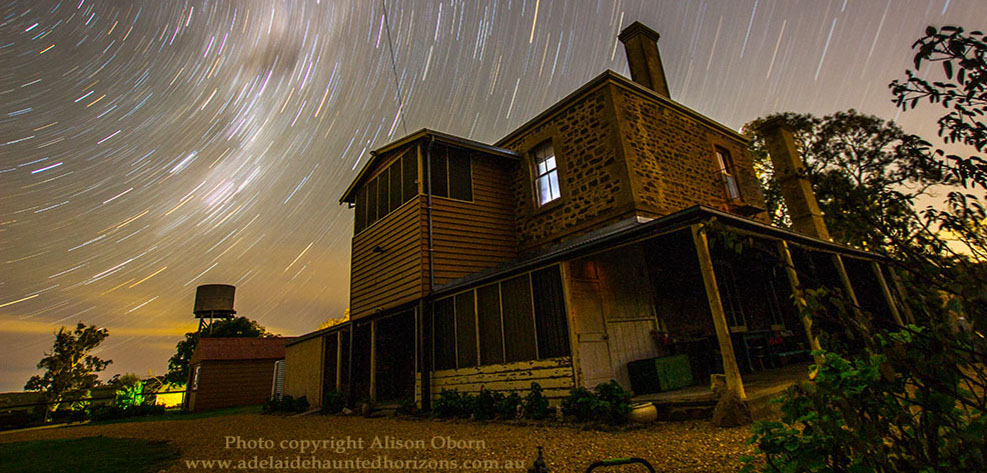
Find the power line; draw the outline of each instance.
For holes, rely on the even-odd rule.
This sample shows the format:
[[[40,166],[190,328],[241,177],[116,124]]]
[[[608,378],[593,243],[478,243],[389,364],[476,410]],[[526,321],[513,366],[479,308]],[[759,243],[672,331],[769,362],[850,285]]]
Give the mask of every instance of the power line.
[[[401,90],[396,69],[396,64],[392,42],[389,27],[389,23],[385,1],[381,0],[384,18],[384,22],[392,66],[392,70],[394,79],[398,94],[399,107],[398,116],[405,134],[406,136],[408,133],[406,123],[404,119],[404,101],[403,94]]]

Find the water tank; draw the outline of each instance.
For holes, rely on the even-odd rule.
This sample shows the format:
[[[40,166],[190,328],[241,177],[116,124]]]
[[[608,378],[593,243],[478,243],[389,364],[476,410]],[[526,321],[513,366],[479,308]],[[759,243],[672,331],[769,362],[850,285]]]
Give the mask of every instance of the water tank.
[[[222,284],[209,284],[197,286],[194,307],[194,313],[197,318],[210,317],[214,318],[229,317],[236,313],[234,309],[234,302],[235,286]]]

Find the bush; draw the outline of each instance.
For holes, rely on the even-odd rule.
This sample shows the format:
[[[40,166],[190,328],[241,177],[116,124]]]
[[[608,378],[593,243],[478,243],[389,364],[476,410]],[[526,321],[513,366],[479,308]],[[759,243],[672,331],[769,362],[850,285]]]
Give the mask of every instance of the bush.
[[[397,414],[410,416],[420,414],[417,405],[414,399],[406,399],[401,401],[396,411]]]
[[[607,383],[599,384],[595,389],[595,393],[599,403],[597,410],[599,420],[613,424],[620,424],[627,421],[627,416],[631,409],[630,404],[631,395],[620,386],[614,379]]]
[[[593,420],[596,416],[599,408],[599,401],[593,393],[584,387],[578,387],[571,390],[569,396],[562,401],[561,407],[563,415],[573,417],[578,420],[583,421]]]
[[[289,395],[283,395],[280,399],[276,398],[269,399],[262,408],[262,412],[267,413],[283,413],[287,414],[294,413],[300,413],[308,410],[310,406],[305,395],[296,399]]]
[[[324,394],[321,411],[322,413],[331,414],[335,414],[341,412],[345,406],[344,405],[344,397],[342,393],[338,391],[328,391]]]
[[[497,416],[498,412],[498,405],[506,398],[503,394],[495,391],[487,390],[482,386],[475,400],[472,413],[475,420],[484,420],[491,419]]]
[[[517,418],[519,407],[522,403],[522,399],[518,393],[512,391],[497,403],[496,408],[498,414],[501,419],[505,419],[507,420]]]
[[[810,382],[791,388],[784,397],[781,421],[755,423],[750,443],[757,444],[757,454],[764,455],[765,465],[759,466],[748,456],[744,470],[819,472],[842,471],[878,472],[910,471],[947,472],[987,471],[987,417],[983,392],[986,376],[982,365],[973,360],[980,356],[964,333],[954,334],[910,325],[900,332],[874,335],[866,353],[853,356],[821,351],[822,363],[812,367]]]
[[[549,401],[543,394],[543,390],[537,382],[532,382],[529,393],[525,396],[522,409],[525,417],[533,419],[543,419],[549,416],[552,411],[549,406]]]
[[[107,405],[95,407],[90,410],[88,415],[94,421],[102,421],[164,414],[166,410],[164,406],[160,405],[148,405],[135,405],[126,407],[122,407],[114,405]]]
[[[597,421],[612,424],[620,424],[627,421],[627,415],[630,411],[630,393],[625,391],[616,381],[612,380],[608,383],[598,384],[593,393],[582,386],[571,390],[569,396],[562,402],[562,413],[581,421]]]
[[[476,397],[468,393],[461,393],[456,390],[443,389],[439,397],[433,404],[433,413],[437,416],[443,418],[451,418],[456,417],[465,418],[469,418],[473,412],[476,401]]]
[[[43,421],[43,415],[24,411],[5,411],[0,414],[0,430],[19,429],[28,427],[32,425],[41,424]]]

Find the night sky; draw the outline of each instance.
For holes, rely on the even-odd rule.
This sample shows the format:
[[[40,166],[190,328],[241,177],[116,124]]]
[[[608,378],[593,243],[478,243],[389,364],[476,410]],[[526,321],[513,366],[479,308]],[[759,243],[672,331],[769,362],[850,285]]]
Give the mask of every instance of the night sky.
[[[607,68],[628,75],[618,31],[637,19],[661,32],[660,48],[673,99],[736,129],[755,117],[787,110],[823,114],[850,108],[898,120],[907,130],[934,139],[937,108],[897,114],[886,85],[911,66],[911,44],[928,25],[956,24],[971,29],[987,28],[987,4],[982,0],[851,0],[567,1],[387,2],[387,23],[381,1],[216,2],[28,1],[5,2],[0,14],[0,391],[21,390],[59,327],[80,321],[110,328],[100,356],[114,360],[105,373],[162,374],[181,334],[196,327],[191,313],[195,286],[211,282],[237,285],[236,311],[283,335],[302,335],[347,308],[352,212],[337,201],[372,150],[424,126],[491,144]]]

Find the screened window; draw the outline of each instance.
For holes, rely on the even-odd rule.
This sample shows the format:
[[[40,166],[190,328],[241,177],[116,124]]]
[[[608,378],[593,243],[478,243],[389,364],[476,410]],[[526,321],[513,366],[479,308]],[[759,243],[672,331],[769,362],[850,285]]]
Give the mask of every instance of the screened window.
[[[535,177],[536,199],[539,206],[547,204],[560,198],[561,194],[559,184],[556,157],[552,143],[548,142],[534,149],[532,153],[535,165]]]
[[[716,146],[715,151],[720,172],[723,178],[725,188],[728,199],[732,201],[740,200],[741,197],[734,173],[734,167],[732,159],[729,152],[722,148]]]
[[[537,358],[534,328],[532,317],[532,303],[529,276],[527,274],[510,279],[501,282],[502,312],[504,329],[505,349],[505,357],[507,362],[523,361]]]
[[[418,195],[418,164],[417,155],[413,152],[416,148],[411,148],[403,157],[394,161],[381,173],[357,191],[355,199],[355,217],[354,232],[357,233],[370,226]]]
[[[517,276],[436,301],[434,308],[434,349],[436,370],[468,367],[567,356],[571,353],[560,271],[558,265]]]
[[[567,327],[565,306],[563,298],[561,275],[556,265],[531,273],[531,281],[534,305],[535,324],[537,332],[538,352],[538,358],[549,358],[569,355],[571,351]]]
[[[435,301],[433,319],[434,370],[455,369],[457,365],[456,352],[456,337],[454,300],[450,298]]]
[[[433,196],[446,197],[461,200],[472,200],[471,163],[468,150],[439,144],[435,144],[431,152],[430,163],[431,192]]]
[[[457,358],[459,367],[477,366],[477,359],[476,317],[474,305],[474,295],[473,290],[465,293],[455,296],[456,324]]]
[[[503,342],[500,303],[500,295],[499,284],[497,283],[481,287],[476,290],[480,353],[480,364],[494,364],[503,363],[504,359],[503,352]]]

